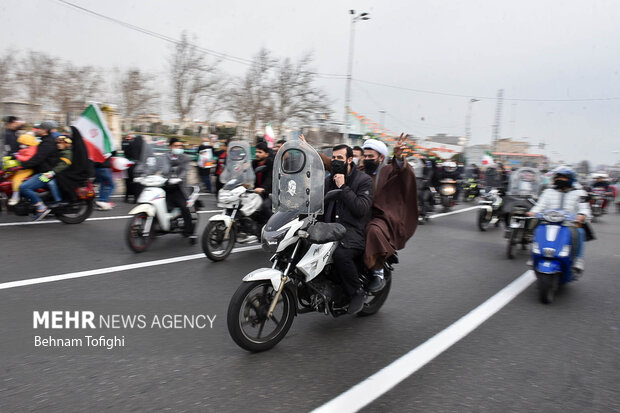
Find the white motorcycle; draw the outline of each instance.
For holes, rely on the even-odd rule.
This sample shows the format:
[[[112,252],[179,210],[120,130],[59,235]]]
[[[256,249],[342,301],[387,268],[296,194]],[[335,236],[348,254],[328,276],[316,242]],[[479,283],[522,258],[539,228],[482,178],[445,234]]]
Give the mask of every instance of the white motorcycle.
[[[162,235],[170,233],[183,233],[184,223],[180,208],[176,207],[171,210],[167,207],[165,185],[179,185],[183,181],[179,178],[166,178],[160,175],[146,175],[148,176],[135,178],[134,182],[140,183],[144,187],[137,201],[138,205],[128,213],[132,216],[126,230],[126,240],[129,247],[135,252],[143,252],[149,247],[156,235]],[[187,206],[190,210],[195,229],[198,221],[198,211],[201,206],[198,186],[192,186],[192,192],[187,201]]]
[[[230,335],[241,348],[254,352],[265,351],[276,345],[288,332],[296,315],[311,312],[318,312],[336,317],[347,313],[348,299],[333,266],[333,253],[346,232],[345,227],[338,223],[325,223],[317,221],[318,216],[323,214],[323,202],[339,197],[341,190],[330,191],[324,198],[324,171],[321,159],[313,148],[301,141],[292,141],[284,144],[276,156],[274,163],[273,184],[273,200],[275,212],[263,229],[262,234],[263,249],[273,254],[271,268],[260,268],[248,274],[231,299],[228,309],[227,324]],[[386,286],[376,293],[367,292],[363,310],[357,315],[366,316],[375,314],[385,302],[390,290],[392,264],[398,261],[391,256],[386,262],[384,269]],[[360,263],[360,280],[365,289],[372,279],[372,274]]]
[[[248,143],[244,141],[231,141],[228,148],[226,167],[219,179],[226,185],[219,191],[217,207],[223,208],[221,213],[210,217],[202,236],[201,243],[203,251],[207,257],[213,261],[220,261],[225,259],[231,252],[236,242],[247,243],[258,240],[261,228],[253,216],[261,207],[263,200],[261,196],[250,189],[254,183],[254,172],[251,167],[250,156],[250,148]]]

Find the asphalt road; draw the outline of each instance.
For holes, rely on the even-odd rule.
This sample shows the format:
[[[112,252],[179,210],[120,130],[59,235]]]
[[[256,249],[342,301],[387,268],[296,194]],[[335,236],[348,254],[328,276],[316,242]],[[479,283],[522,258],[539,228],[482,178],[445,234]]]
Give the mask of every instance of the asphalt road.
[[[447,328],[527,271],[525,251],[512,260],[505,258],[505,242],[500,229],[478,232],[473,211],[440,217],[419,228],[401,255],[388,301],[376,316],[331,318],[317,313],[298,316],[286,338],[270,351],[253,355],[237,347],[227,333],[226,316],[228,302],[245,274],[268,263],[268,255],[260,250],[237,251],[222,263],[212,263],[203,256],[199,245],[191,246],[177,234],[157,238],[147,253],[135,254],[123,243],[129,205],[120,203],[113,211],[93,213],[93,219],[78,225],[59,224],[12,225],[22,218],[0,214],[0,243],[2,250],[0,277],[0,411],[150,411],[155,410],[233,412],[311,411],[330,401]],[[565,287],[551,306],[540,305],[533,283],[483,324],[361,411],[370,412],[478,412],[482,411],[607,412],[620,411],[620,305],[618,281],[620,258],[620,215],[609,214],[594,226],[599,239],[586,244],[586,273],[582,279]],[[210,316],[213,328],[147,328],[96,330],[33,328],[33,310],[81,310],[107,315],[142,315],[148,320],[169,314]],[[81,337],[86,334],[124,337],[124,347],[55,348],[35,346],[35,337]],[[6,288],[8,282],[65,274],[75,277],[61,280]],[[216,210],[212,197],[206,196],[206,210]],[[201,231],[210,213],[201,214]],[[185,256],[176,262],[160,261]]]

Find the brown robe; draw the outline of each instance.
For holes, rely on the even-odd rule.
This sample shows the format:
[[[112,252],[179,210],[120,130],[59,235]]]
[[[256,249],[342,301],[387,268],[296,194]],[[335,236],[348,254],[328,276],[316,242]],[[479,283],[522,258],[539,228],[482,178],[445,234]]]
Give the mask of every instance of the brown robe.
[[[385,259],[404,247],[409,238],[414,234],[418,223],[418,210],[416,177],[410,165],[405,160],[403,167],[399,168],[395,161],[382,167],[379,173],[378,182],[375,182],[375,189],[372,210],[374,216],[366,228],[366,247],[364,255],[364,262],[368,269],[381,269]]]

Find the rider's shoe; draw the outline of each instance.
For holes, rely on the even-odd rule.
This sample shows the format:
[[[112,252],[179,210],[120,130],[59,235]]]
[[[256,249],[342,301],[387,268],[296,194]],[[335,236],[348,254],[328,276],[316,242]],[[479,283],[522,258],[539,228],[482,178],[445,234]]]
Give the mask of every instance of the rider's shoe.
[[[368,292],[375,293],[381,291],[385,286],[386,285],[384,277],[374,276],[367,288]]]
[[[348,311],[347,309],[348,314],[356,314],[360,312],[363,308],[366,297],[364,290],[360,288],[356,292],[351,298],[348,307]]]
[[[584,270],[584,262],[583,258],[576,258],[573,264],[573,268],[579,273],[582,273]]]
[[[195,245],[197,242],[197,235],[195,234],[193,234],[189,236],[188,237],[190,245]]]
[[[50,208],[46,208],[43,210],[37,211],[33,220],[33,222],[36,222],[41,220],[51,212],[51,210]]]
[[[112,209],[112,206],[107,202],[101,201],[97,201],[95,202],[96,206],[96,209],[101,210],[108,210]]]
[[[368,292],[375,293],[383,289],[386,285],[384,277],[384,273],[383,269],[379,269],[381,270],[374,270],[373,273],[373,277],[367,288]]]
[[[8,205],[10,206],[14,206],[18,204],[19,202],[19,198],[17,197],[18,198],[11,197],[8,201]]]
[[[255,235],[251,235],[245,234],[237,238],[237,242],[240,243],[248,243],[252,242],[257,241],[257,237]]]

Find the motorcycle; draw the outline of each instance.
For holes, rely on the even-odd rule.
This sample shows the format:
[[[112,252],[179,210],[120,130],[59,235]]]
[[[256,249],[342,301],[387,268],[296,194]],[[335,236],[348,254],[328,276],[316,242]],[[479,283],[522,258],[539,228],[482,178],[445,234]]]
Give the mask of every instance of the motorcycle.
[[[505,236],[508,240],[507,247],[507,257],[512,260],[515,256],[515,247],[520,244],[522,249],[526,251],[528,244],[532,243],[534,224],[533,219],[525,214],[535,205],[541,186],[541,180],[539,172],[536,169],[525,167],[512,172],[506,197],[504,200],[504,208],[507,214],[506,219],[506,231]]]
[[[254,216],[261,207],[263,200],[261,196],[248,188],[254,184],[254,172],[251,167],[249,143],[242,141],[232,141],[229,145],[225,170],[220,176],[220,181],[226,185],[219,191],[217,207],[223,208],[221,213],[210,217],[201,238],[202,249],[206,256],[213,261],[222,261],[230,254],[235,243],[240,239],[247,243],[257,239],[260,235],[261,228]]]
[[[480,195],[480,190],[478,181],[473,178],[466,178],[463,183],[463,202],[470,202]]]
[[[76,199],[68,202],[60,202],[58,206],[51,208],[51,213],[60,221],[67,224],[77,224],[82,222],[88,218],[93,213],[95,193],[92,179],[88,179],[82,186],[75,189]],[[4,170],[0,172],[0,190],[2,199],[2,203],[7,204],[7,210],[12,210],[17,216],[26,216],[32,214],[36,214],[36,209],[27,198],[22,196],[17,204],[9,207],[6,201],[11,197],[13,192],[11,179],[13,172],[12,170]],[[41,200],[48,205],[54,203],[54,199],[50,191],[46,188],[41,188],[36,191]]]
[[[421,179],[420,184],[418,188],[419,192],[418,202],[419,206],[419,218],[418,220],[420,224],[424,224],[424,223],[429,221],[429,213],[434,211],[435,200],[437,196],[437,192],[434,187],[431,186],[428,179]]]
[[[560,210],[549,210],[535,215],[539,222],[534,234],[534,241],[532,245],[532,263],[536,275],[540,302],[550,305],[561,285],[568,283],[574,279],[572,267],[574,253],[577,243],[575,232],[570,230],[574,225],[575,215],[566,213]]]
[[[442,179],[440,182],[439,194],[440,200],[439,202],[443,207],[444,212],[448,212],[455,204],[455,198],[457,181],[450,179]]]
[[[606,204],[607,193],[604,188],[593,188],[589,194],[591,211],[593,216],[591,221],[596,222],[600,216],[602,216],[605,210]]]
[[[321,159],[313,148],[301,141],[289,141],[282,146],[275,158],[273,178],[273,204],[275,212],[262,230],[262,249],[273,253],[271,268],[259,268],[245,276],[242,283],[232,297],[227,311],[227,326],[232,339],[243,349],[253,352],[269,350],[285,337],[296,315],[312,312],[317,312],[336,317],[347,313],[347,298],[333,268],[333,253],[346,231],[342,224],[318,222],[318,217],[323,214],[324,202],[339,198],[341,190],[331,191],[324,196],[324,171]],[[386,263],[384,271],[386,286],[377,293],[367,293],[366,301],[360,315],[365,316],[375,314],[387,299],[391,285],[392,264],[398,261],[392,256]],[[365,289],[372,279],[372,273],[360,267],[360,279]]]
[[[181,185],[182,179],[174,177],[169,178],[153,173],[146,175],[147,176],[134,178],[134,182],[144,187],[137,200],[138,205],[133,208],[129,213],[131,217],[126,229],[126,242],[130,249],[137,253],[145,251],[151,244],[156,235],[164,235],[170,233],[183,233],[184,223],[180,208],[176,207],[170,210],[167,204],[165,186],[170,185]],[[195,229],[198,221],[198,211],[202,205],[199,199],[199,187],[195,184],[187,201]],[[148,158],[152,168],[157,162],[149,160],[155,158]]]
[[[503,201],[499,189],[494,188],[487,191],[483,191],[479,199],[478,204],[480,209],[478,213],[477,221],[478,227],[480,231],[486,231],[489,226],[492,225],[498,226],[500,222],[500,213]]]

